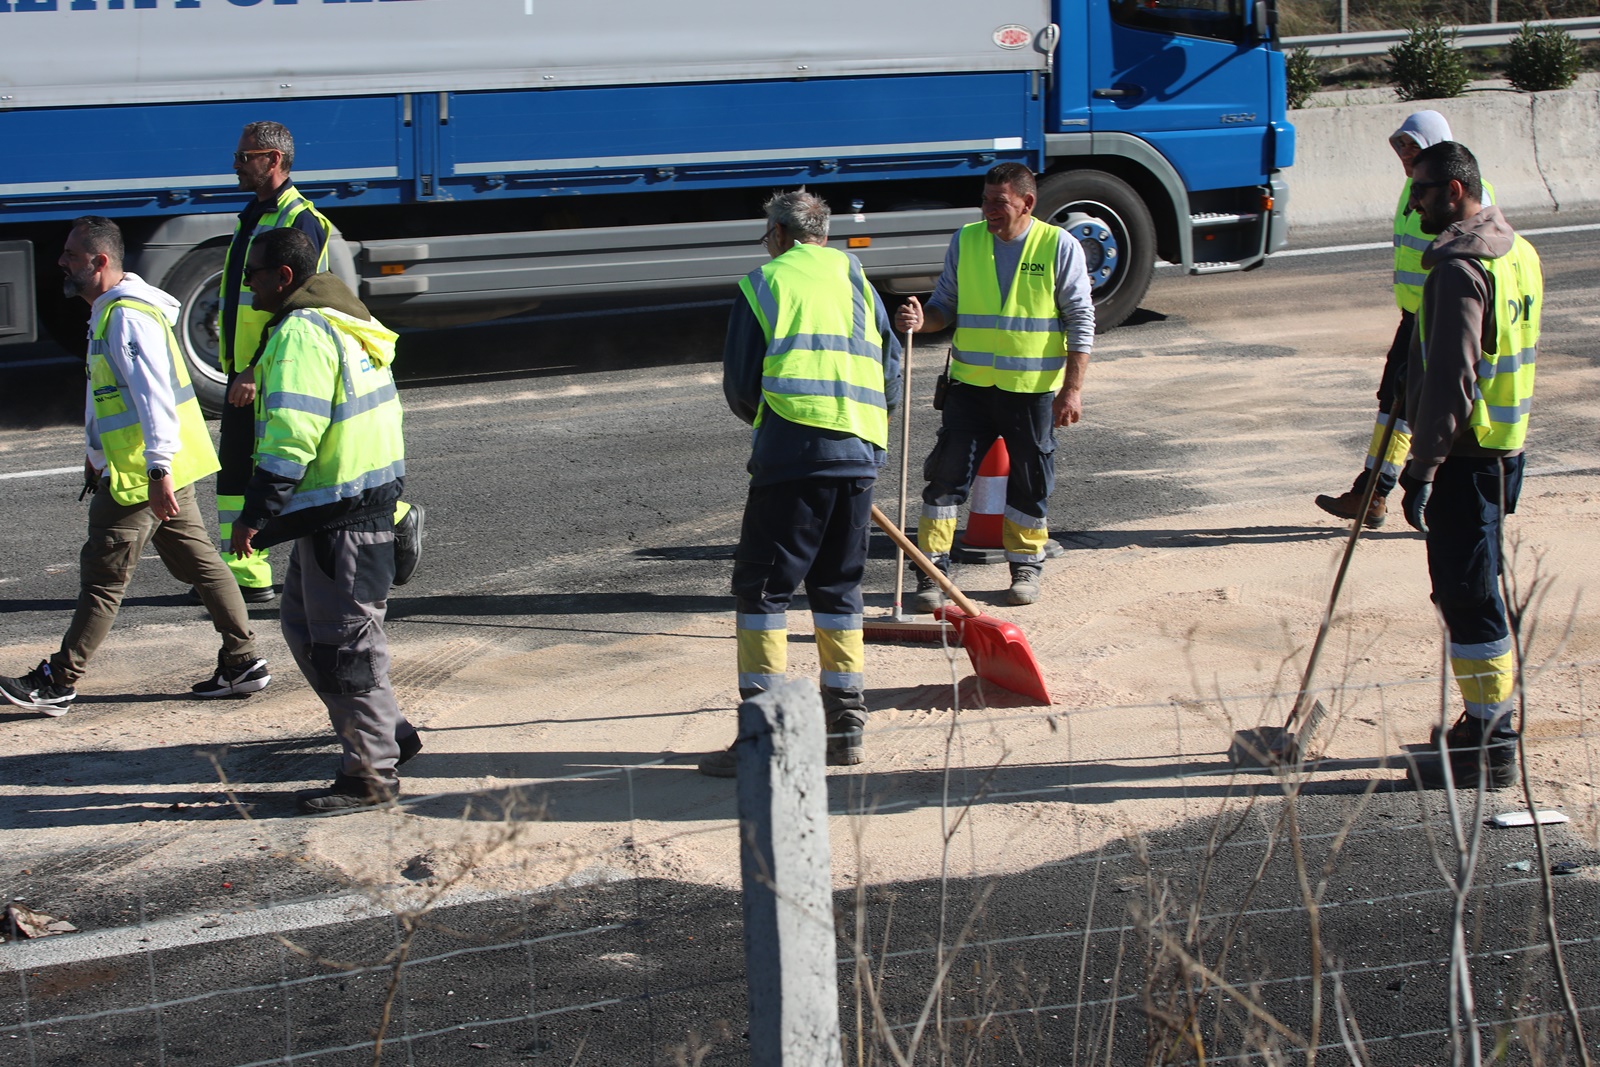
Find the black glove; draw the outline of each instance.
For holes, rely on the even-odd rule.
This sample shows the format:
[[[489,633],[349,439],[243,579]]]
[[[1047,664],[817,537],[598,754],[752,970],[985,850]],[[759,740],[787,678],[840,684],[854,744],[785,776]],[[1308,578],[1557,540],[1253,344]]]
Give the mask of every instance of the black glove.
[[[1410,474],[1409,470],[1402,470],[1398,480],[1403,492],[1403,501],[1402,505],[1406,520],[1413,528],[1425,534],[1429,531],[1425,518],[1425,512],[1433,487],[1431,482],[1424,482]]]

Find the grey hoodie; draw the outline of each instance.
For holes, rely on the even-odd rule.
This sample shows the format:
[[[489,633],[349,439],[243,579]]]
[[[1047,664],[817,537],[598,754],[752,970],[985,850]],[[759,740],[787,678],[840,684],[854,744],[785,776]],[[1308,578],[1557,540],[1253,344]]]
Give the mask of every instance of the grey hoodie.
[[[1414,331],[1409,357],[1406,409],[1413,434],[1408,472],[1422,482],[1432,481],[1438,467],[1450,456],[1494,457],[1520,454],[1521,450],[1498,450],[1481,447],[1469,423],[1476,383],[1476,364],[1485,350],[1485,338],[1492,347],[1497,331],[1494,280],[1482,261],[1509,254],[1516,236],[1497,206],[1485,205],[1477,213],[1453,225],[1437,236],[1422,256],[1422,265],[1430,270],[1423,291],[1421,320],[1426,332],[1426,370],[1423,365],[1423,330]]]

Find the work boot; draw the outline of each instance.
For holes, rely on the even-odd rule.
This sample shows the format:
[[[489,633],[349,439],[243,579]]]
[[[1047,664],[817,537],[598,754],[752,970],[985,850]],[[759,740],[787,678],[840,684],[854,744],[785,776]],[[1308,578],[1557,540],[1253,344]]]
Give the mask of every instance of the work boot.
[[[1040,596],[1040,581],[1042,573],[1042,565],[1038,563],[1024,563],[1010,562],[1011,584],[1007,594],[1007,603],[1013,605],[1025,605],[1035,603]]]
[[[390,803],[398,797],[398,783],[385,783],[339,772],[330,787],[299,796],[299,808],[303,814],[325,816],[346,814]]]
[[[1452,776],[1458,788],[1475,789],[1481,783],[1485,789],[1493,791],[1511,786],[1516,781],[1518,733],[1510,726],[1509,715],[1500,716],[1493,724],[1486,720],[1464,714],[1445,734],[1445,746],[1451,762]],[[1440,729],[1436,725],[1431,732],[1430,742],[1435,751],[1439,747]]]
[[[737,774],[737,759],[734,746],[730,745],[727,749],[715,751],[702,756],[696,765],[700,774],[718,778],[735,778]]]
[[[404,586],[411,580],[420,559],[424,537],[425,511],[421,505],[413,503],[405,516],[394,526],[395,538],[394,553],[395,561],[394,586]]]
[[[917,586],[909,605],[911,612],[915,614],[931,614],[945,605],[945,597],[943,591],[934,579],[917,568]],[[930,561],[947,577],[950,571],[950,556],[946,554],[929,556]]]
[[[826,764],[830,766],[852,766],[864,762],[864,714],[856,711],[846,711],[828,719],[827,726]]]
[[[839,688],[823,686],[821,692],[826,728],[826,764],[832,766],[852,766],[864,761],[863,736],[867,713],[864,690],[857,688]]]
[[[1359,512],[1363,492],[1352,490],[1338,496],[1320,494],[1315,497],[1315,504],[1321,509],[1328,513],[1346,520],[1353,520]],[[1364,524],[1366,528],[1374,529],[1378,528],[1385,524],[1387,507],[1386,496],[1375,493],[1366,513]]]

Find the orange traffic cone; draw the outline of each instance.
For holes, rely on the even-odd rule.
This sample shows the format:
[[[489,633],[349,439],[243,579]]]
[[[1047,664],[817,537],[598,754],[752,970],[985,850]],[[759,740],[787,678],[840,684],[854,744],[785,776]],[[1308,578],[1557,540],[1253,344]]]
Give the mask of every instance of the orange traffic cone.
[[[969,514],[966,528],[953,553],[957,561],[969,563],[998,563],[1004,561],[1003,522],[1009,473],[1009,455],[1003,438],[996,438],[982,461],[971,490]]]

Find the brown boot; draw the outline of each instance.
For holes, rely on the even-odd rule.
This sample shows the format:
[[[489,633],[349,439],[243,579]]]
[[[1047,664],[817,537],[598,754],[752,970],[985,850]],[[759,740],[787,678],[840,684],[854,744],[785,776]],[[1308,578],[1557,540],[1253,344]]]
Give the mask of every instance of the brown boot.
[[[1321,494],[1315,497],[1315,504],[1324,511],[1345,520],[1354,519],[1359,512],[1362,494],[1353,490],[1337,496]],[[1371,530],[1381,527],[1386,521],[1387,504],[1385,496],[1375,494],[1367,510],[1364,525]]]

